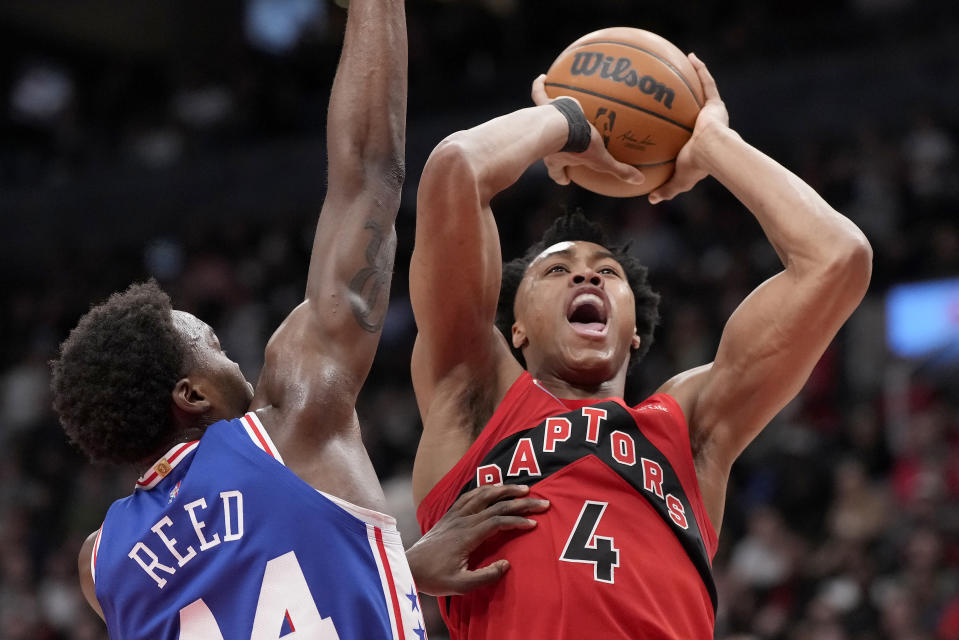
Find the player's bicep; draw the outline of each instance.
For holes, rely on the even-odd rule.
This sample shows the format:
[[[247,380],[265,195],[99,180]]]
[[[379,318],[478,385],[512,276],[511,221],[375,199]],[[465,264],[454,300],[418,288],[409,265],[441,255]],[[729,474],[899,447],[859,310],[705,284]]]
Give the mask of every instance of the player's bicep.
[[[709,430],[707,436],[717,444],[730,463],[772,418],[801,390],[813,368],[840,328],[862,297],[862,292],[844,286],[844,274],[828,266],[797,278],[786,270],[764,282],[745,299],[731,316],[723,332],[715,359],[696,399],[690,428]]]
[[[298,344],[298,348],[320,351],[335,359],[349,372],[365,377],[372,362],[388,307],[396,245],[396,235],[394,225],[395,209],[387,193],[380,198],[372,192],[347,201],[326,201],[315,234],[304,300],[294,313],[302,314],[309,325],[309,332],[320,339]],[[309,358],[316,353],[303,353]]]
[[[391,192],[384,188],[381,194],[371,188],[367,191],[348,197],[328,196],[323,206],[314,238],[304,299],[289,315],[274,333],[267,346],[267,365],[281,355],[285,365],[291,360],[313,364],[319,359],[334,362],[345,378],[362,384],[371,366],[387,311],[397,237],[393,223],[397,203],[391,199]]]
[[[306,300],[316,304],[320,321],[328,333],[378,332],[385,317],[396,247],[395,218],[399,205],[399,194],[382,185],[372,185],[349,198],[330,195],[324,203],[314,238],[305,296]]]

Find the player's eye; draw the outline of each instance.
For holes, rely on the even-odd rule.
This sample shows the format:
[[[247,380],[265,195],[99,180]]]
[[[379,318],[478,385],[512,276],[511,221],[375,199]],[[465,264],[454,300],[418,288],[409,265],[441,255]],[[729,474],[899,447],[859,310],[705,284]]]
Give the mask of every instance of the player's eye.
[[[598,272],[603,275],[609,275],[618,276],[620,275],[618,271],[612,267],[604,267],[600,268]]]
[[[564,265],[558,264],[550,267],[546,272],[548,274],[553,273],[557,273],[568,272],[568,268]]]

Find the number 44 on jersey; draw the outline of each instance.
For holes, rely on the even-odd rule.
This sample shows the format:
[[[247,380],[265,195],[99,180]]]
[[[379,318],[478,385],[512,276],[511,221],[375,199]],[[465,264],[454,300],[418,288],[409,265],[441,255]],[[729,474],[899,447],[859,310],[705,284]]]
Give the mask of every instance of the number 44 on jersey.
[[[283,640],[340,640],[331,618],[323,618],[318,611],[294,552],[290,552],[268,561],[259,595],[250,640],[279,640],[283,631],[289,630],[282,636]],[[224,640],[216,619],[201,597],[180,610],[180,631],[179,640]]]

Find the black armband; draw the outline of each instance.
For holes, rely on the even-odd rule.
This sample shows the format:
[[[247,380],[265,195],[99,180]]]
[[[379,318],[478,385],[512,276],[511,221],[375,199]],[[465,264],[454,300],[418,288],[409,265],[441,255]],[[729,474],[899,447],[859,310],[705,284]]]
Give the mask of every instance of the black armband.
[[[591,129],[588,121],[582,109],[575,100],[567,97],[561,97],[554,100],[550,103],[566,117],[569,127],[568,138],[561,152],[581,153],[589,147],[591,139]]]

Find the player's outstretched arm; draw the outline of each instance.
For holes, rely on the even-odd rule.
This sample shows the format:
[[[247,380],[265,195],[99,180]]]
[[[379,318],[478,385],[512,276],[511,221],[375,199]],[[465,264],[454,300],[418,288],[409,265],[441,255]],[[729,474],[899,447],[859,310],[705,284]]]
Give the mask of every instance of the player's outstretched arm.
[[[763,427],[800,391],[817,361],[866,292],[870,278],[872,254],[866,237],[851,221],[837,212],[800,178],[747,143],[719,117],[721,103],[714,80],[699,59],[690,56],[702,79],[710,109],[703,123],[697,122],[695,135],[683,150],[686,176],[678,168],[675,183],[659,196],[669,198],[709,173],[740,200],[756,218],[784,264],[785,269],[759,286],[744,300],[727,321],[714,362],[676,377],[661,388],[679,399],[690,426],[704,498],[715,526],[720,527],[727,475],[734,460]]]
[[[524,485],[488,485],[471,490],[460,497],[438,523],[407,551],[407,556],[418,590],[436,596],[461,594],[499,580],[509,567],[508,561],[503,559],[473,570],[469,570],[469,555],[482,543],[500,531],[534,529],[536,521],[523,516],[544,512],[549,506],[549,501],[527,497],[530,489]]]
[[[272,406],[280,411],[293,410],[299,418],[293,423],[305,425],[305,439],[313,438],[316,426],[350,424],[355,398],[371,366],[387,307],[396,242],[394,226],[403,182],[407,83],[407,41],[403,0],[351,0],[343,47],[331,94],[327,123],[328,175],[316,174],[316,180],[328,180],[327,192],[318,221],[308,273],[305,298],[276,332],[267,347],[266,360],[253,408]],[[278,429],[291,422],[280,420]]]

